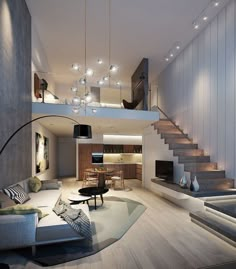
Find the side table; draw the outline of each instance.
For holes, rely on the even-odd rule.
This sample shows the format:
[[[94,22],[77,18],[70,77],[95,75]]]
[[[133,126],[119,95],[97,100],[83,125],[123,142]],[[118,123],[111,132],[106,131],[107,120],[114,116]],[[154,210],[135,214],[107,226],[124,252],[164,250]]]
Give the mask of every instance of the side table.
[[[85,196],[78,193],[77,194],[73,193],[72,193],[68,196],[68,200],[71,201],[72,206],[74,204],[78,204],[82,202],[83,203],[87,202],[88,205],[88,201],[91,199],[91,195],[89,195]]]

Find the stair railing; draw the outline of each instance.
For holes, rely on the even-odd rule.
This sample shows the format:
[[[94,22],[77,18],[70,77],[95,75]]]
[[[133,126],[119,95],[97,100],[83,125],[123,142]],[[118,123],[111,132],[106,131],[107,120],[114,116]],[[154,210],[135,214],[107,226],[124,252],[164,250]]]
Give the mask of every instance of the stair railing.
[[[187,139],[191,142],[193,141],[188,137],[189,136],[185,134],[182,129],[180,129],[178,125],[175,124],[175,123],[163,110],[157,105],[158,110],[173,124],[175,128],[179,130],[185,137],[186,135],[186,139]]]

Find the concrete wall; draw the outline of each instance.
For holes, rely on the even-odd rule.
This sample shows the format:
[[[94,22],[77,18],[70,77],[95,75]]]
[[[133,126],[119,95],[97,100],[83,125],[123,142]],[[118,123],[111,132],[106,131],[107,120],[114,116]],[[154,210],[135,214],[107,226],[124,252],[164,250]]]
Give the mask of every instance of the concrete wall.
[[[75,177],[76,175],[76,142],[74,138],[70,138],[66,137],[65,138],[61,137],[57,139],[57,175],[59,178],[62,177]]]
[[[229,3],[187,47],[182,52],[162,73],[159,78],[159,104],[162,109],[179,124],[182,129],[202,148],[211,156],[211,160],[218,163],[218,168],[226,170],[226,176],[232,178],[236,178],[236,93],[236,78],[235,74],[236,68],[236,7],[236,1],[230,1]]]
[[[24,0],[0,0],[0,88],[0,148],[13,132],[22,125],[31,119],[31,18],[28,9]],[[31,126],[28,126],[19,132],[11,141],[5,149],[0,157],[0,188],[19,181],[31,176]]]

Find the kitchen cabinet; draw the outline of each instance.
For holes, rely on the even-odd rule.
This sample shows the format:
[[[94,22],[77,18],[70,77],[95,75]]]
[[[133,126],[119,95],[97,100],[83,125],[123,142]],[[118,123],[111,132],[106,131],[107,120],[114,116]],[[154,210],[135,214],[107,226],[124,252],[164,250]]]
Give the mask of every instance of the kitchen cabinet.
[[[136,164],[124,164],[123,166],[124,178],[127,179],[132,179],[136,178]]]
[[[136,164],[136,177],[137,179],[142,180],[142,164]]]
[[[132,179],[136,178],[136,164],[125,164],[119,163],[121,164],[104,164],[104,167],[112,170],[117,171],[121,170],[123,171],[124,179]]]
[[[96,167],[99,165],[93,165],[92,162],[92,153],[95,152],[103,152],[103,144],[80,144],[78,145],[79,149],[78,148],[79,154],[78,160],[79,164],[79,179],[82,180],[83,178],[84,173],[85,169],[87,169],[92,167]]]
[[[104,145],[104,153],[123,153],[123,145],[115,145],[108,144]]]
[[[105,144],[104,147],[104,153],[142,153],[142,145],[119,145]]]

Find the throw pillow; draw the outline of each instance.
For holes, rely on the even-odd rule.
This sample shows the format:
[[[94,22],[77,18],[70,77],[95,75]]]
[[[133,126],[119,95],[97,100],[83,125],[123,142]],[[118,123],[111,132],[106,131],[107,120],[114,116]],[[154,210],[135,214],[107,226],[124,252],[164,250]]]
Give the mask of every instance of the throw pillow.
[[[66,208],[64,202],[61,201],[61,200],[54,206],[53,211],[58,215],[59,215],[65,212],[66,210]]]
[[[44,180],[40,182],[42,183],[41,190],[57,189],[61,188],[60,187],[60,185],[58,183],[57,179],[54,179],[50,180]]]
[[[15,204],[16,203],[5,194],[2,192],[0,192],[0,208],[5,208],[10,206],[14,206]]]
[[[3,209],[0,209],[0,215],[22,215],[27,214],[38,213],[38,215],[39,219],[40,219],[48,215],[47,213],[43,213],[39,208],[31,206],[32,205],[26,205],[18,204],[18,205],[7,207]]]
[[[29,195],[25,192],[23,188],[18,184],[12,187],[4,188],[3,191],[5,194],[17,203],[20,204],[22,204],[30,199]]]
[[[30,178],[28,182],[29,188],[31,192],[35,192],[35,193],[39,191],[41,188],[42,184],[39,178],[35,177],[31,177],[33,178]]]

